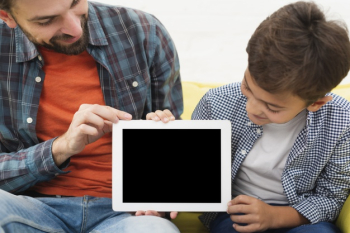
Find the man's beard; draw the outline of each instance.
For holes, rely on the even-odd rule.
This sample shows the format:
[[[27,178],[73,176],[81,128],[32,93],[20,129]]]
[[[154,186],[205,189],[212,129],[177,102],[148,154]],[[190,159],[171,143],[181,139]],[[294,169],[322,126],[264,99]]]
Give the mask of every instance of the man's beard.
[[[34,37],[27,31],[22,28],[21,28],[24,33],[28,38],[28,39],[36,45],[42,46],[48,49],[53,50],[59,53],[62,53],[68,55],[77,55],[85,51],[88,45],[89,39],[89,32],[87,23],[87,19],[85,15],[84,14],[81,18],[81,26],[83,30],[83,32],[81,38],[77,41],[71,44],[67,45],[63,45],[58,42],[60,41],[73,38],[73,36],[65,34],[64,34],[57,36],[52,37],[49,41],[49,44],[44,42],[40,43],[36,41]]]

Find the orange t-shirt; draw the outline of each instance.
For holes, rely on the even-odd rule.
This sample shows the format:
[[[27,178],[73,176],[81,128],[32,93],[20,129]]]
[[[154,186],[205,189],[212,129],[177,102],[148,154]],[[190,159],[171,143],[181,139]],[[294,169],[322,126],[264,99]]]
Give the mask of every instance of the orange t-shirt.
[[[39,50],[43,56],[45,64],[43,69],[46,74],[41,95],[37,118],[37,122],[36,129],[39,140],[45,141],[61,135],[67,131],[75,113],[81,104],[96,104],[105,105],[98,74],[95,60],[86,51],[81,54],[75,56],[71,56],[55,52],[41,47]],[[32,188],[39,193],[51,195],[56,195],[79,196],[88,195],[100,197],[111,197],[111,184],[112,142],[111,132],[95,142],[86,146],[84,150],[80,153],[71,157],[71,161],[67,169],[71,173],[60,175],[49,181],[39,183]]]

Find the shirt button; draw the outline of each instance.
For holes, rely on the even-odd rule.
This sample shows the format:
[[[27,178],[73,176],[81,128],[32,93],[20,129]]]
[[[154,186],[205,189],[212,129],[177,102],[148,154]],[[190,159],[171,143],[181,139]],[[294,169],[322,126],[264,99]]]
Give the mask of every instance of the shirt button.
[[[39,76],[35,78],[35,81],[39,83],[40,81],[41,83],[41,76],[40,78]]]
[[[27,123],[31,124],[33,121],[34,120],[30,117],[27,118]]]
[[[261,132],[261,130],[259,129],[257,129],[257,133],[260,134]]]
[[[248,122],[247,125],[250,126],[251,126],[251,122]]]
[[[38,56],[39,61],[42,61],[42,57],[43,56],[39,55]]]
[[[241,154],[244,155],[248,154],[247,153],[246,150],[241,150]]]
[[[133,87],[137,87],[138,86],[138,82],[136,81],[135,80],[132,84]]]

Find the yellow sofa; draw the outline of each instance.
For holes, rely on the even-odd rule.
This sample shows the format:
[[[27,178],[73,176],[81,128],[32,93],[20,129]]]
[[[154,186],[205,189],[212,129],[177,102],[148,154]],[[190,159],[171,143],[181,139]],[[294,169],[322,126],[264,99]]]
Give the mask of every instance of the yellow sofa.
[[[224,83],[205,83],[187,82],[183,82],[184,107],[184,111],[182,115],[182,119],[187,120],[191,119],[191,115],[195,107],[201,98],[209,89],[214,88],[218,86],[224,85]],[[198,218],[201,213],[193,212],[181,212],[176,219],[172,220],[179,228],[181,233],[208,233],[207,229],[202,225]],[[335,224],[340,228],[343,233],[350,233],[350,196],[345,203],[343,208]],[[345,85],[341,85],[334,89],[333,92],[344,97],[350,101],[350,84]]]

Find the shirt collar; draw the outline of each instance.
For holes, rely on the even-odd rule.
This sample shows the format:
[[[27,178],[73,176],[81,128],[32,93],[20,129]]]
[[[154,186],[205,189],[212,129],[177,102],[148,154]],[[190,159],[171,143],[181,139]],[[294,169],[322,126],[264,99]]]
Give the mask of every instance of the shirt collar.
[[[33,59],[40,54],[39,53],[36,47],[27,37],[20,28],[18,25],[15,29],[16,53],[16,62],[25,62]],[[93,5],[89,1],[88,16],[89,40],[89,44],[96,46],[100,46],[109,45],[105,34],[103,30],[100,22],[98,17]]]

